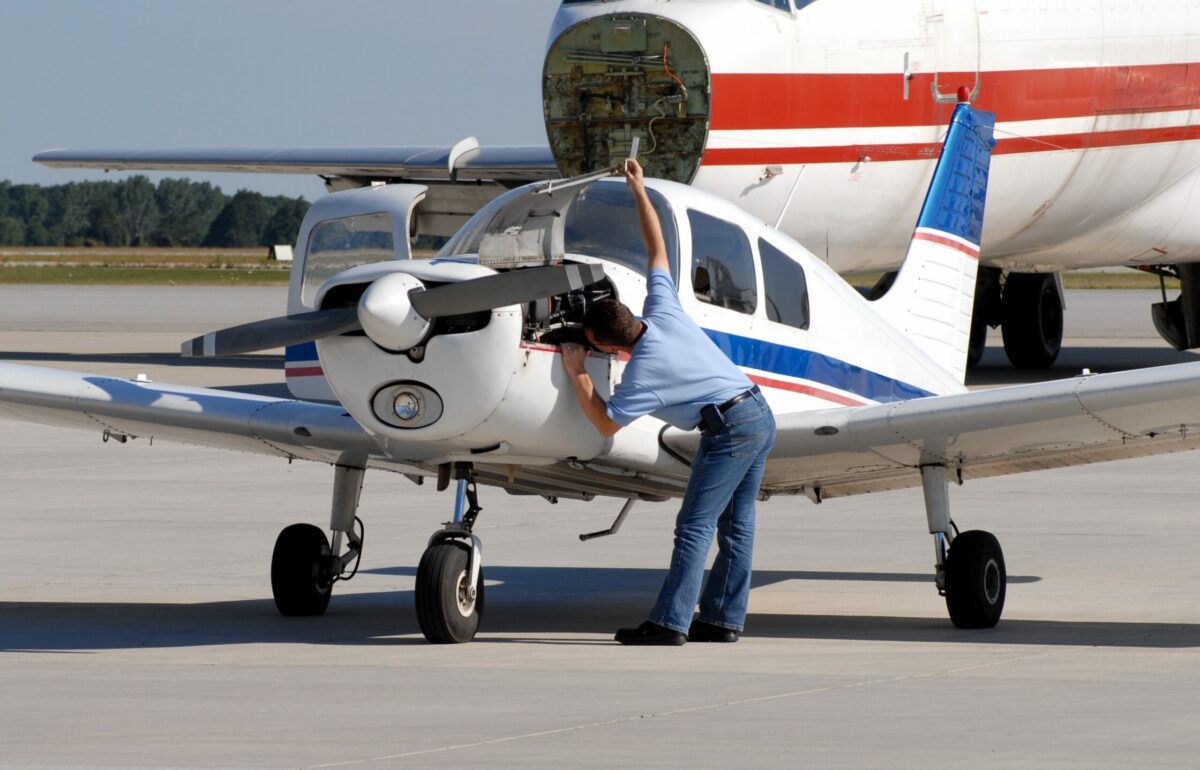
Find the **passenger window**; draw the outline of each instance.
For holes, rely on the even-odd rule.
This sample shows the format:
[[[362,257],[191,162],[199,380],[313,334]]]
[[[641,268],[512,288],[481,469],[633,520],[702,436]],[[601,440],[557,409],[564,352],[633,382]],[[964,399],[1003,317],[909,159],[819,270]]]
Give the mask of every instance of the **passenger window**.
[[[329,220],[320,223],[313,229],[307,246],[301,292],[302,302],[307,306],[311,306],[320,287],[327,279],[349,268],[368,263],[395,259],[392,215],[379,212]]]
[[[752,315],[757,306],[756,277],[750,244],[742,229],[725,221],[689,209],[688,215],[692,236],[692,278],[694,294],[700,301]]]
[[[758,1],[782,11],[791,11],[791,5],[790,0],[758,0]]]
[[[799,329],[807,329],[809,325],[809,303],[805,276],[802,266],[763,239],[759,239],[758,244],[762,267],[766,300],[766,312],[769,320],[789,325]]]

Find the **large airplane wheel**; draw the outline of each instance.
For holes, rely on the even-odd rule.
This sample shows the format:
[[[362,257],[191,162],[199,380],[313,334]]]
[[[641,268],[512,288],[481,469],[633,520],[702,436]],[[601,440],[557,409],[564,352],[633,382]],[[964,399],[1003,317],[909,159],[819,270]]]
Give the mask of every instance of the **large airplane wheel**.
[[[271,564],[271,580],[274,599],[279,612],[286,616],[312,616],[322,614],[328,606],[333,582],[329,573],[331,558],[330,548],[324,532],[311,524],[294,524],[283,529],[276,541]]]
[[[427,548],[418,565],[415,590],[415,602],[419,626],[426,639],[434,643],[460,643],[470,641],[478,630],[484,604],[484,589],[482,569],[479,576],[476,596],[470,597],[468,567],[470,550],[464,543],[451,541],[438,543]]]
[[[966,531],[953,539],[945,564],[945,598],[951,620],[956,627],[966,629],[994,628],[1001,616],[1006,594],[1006,572],[1003,554],[997,539],[990,533],[983,531]]]
[[[970,329],[966,366],[971,369],[981,361],[985,350],[987,331],[987,324],[983,320],[973,319]]]
[[[1055,360],[1061,348],[1063,332],[1063,308],[1053,274],[1010,273],[1004,283],[1002,297],[1003,316],[1002,333],[1005,352],[1013,366],[1023,369],[1037,369],[1049,367]]]

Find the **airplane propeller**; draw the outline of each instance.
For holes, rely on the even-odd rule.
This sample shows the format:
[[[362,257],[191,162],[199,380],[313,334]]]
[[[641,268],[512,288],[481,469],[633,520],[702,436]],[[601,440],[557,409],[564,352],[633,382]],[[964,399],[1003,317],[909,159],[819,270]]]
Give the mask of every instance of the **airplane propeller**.
[[[182,357],[217,357],[284,347],[361,329],[374,341],[386,349],[402,350],[417,344],[434,318],[472,313],[528,302],[554,295],[568,293],[604,279],[603,267],[595,264],[571,264],[515,270],[425,289],[419,280],[405,273],[393,273],[375,281],[363,295],[356,307],[343,307],[266,319],[211,332],[183,343],[180,348]]]

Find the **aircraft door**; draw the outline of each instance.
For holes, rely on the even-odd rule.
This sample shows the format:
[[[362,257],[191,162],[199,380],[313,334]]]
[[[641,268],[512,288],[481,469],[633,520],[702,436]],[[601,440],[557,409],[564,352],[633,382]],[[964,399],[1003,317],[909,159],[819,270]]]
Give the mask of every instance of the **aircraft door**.
[[[979,68],[980,53],[979,18],[976,0],[925,0],[925,27],[932,57],[933,82],[932,89],[935,100],[942,103],[955,103],[957,88],[965,86],[970,90],[972,103],[978,95],[980,84]]]

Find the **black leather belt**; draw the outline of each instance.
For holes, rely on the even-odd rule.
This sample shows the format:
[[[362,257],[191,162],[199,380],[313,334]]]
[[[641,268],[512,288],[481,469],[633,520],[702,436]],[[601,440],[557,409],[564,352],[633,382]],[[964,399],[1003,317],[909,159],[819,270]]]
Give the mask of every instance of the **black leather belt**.
[[[718,411],[723,414],[733,407],[748,399],[760,394],[760,388],[756,385],[750,389],[735,396],[723,403],[717,406]]]

